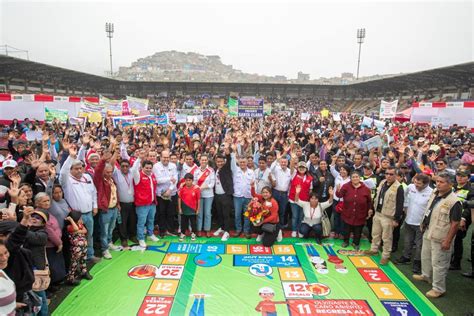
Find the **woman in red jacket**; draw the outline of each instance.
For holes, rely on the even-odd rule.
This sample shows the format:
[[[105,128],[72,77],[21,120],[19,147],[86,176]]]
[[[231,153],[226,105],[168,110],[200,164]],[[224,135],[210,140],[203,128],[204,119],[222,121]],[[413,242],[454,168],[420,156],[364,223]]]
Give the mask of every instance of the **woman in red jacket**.
[[[302,238],[303,236],[300,232],[299,234],[300,227],[304,217],[303,208],[295,201],[296,189],[298,186],[302,189],[299,195],[299,201],[309,202],[310,197],[310,193],[312,189],[313,178],[308,172],[306,163],[304,161],[300,161],[297,165],[297,171],[291,181],[290,186],[289,195],[289,199],[292,215],[292,237],[298,237]]]
[[[345,230],[344,241],[342,245],[343,248],[347,247],[349,243],[350,234],[353,233],[353,241],[352,245],[357,251],[359,248],[361,233],[366,221],[366,219],[373,214],[371,194],[370,190],[361,180],[359,175],[355,170],[351,174],[351,181],[343,185],[340,189],[336,191],[336,196],[343,199],[343,209],[341,215],[342,219],[345,224]]]
[[[254,230],[258,235],[256,241],[258,242],[262,242],[263,246],[267,247],[271,247],[276,241],[279,234],[280,228],[278,224],[279,222],[279,218],[278,211],[279,207],[277,202],[272,196],[272,189],[267,186],[262,189],[261,194],[256,194],[254,183],[251,183],[251,193],[254,198],[258,198],[259,202],[267,208],[271,213],[265,217],[262,223],[257,226],[253,226]],[[277,240],[281,242],[281,239]]]

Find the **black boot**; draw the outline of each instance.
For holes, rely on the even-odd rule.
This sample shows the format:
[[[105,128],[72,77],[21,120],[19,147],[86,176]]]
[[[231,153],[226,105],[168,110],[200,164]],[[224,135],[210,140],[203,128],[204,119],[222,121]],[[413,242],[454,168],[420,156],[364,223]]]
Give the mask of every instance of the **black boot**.
[[[419,260],[414,260],[413,265],[413,273],[419,275],[422,273],[421,268],[421,261]]]
[[[93,279],[93,276],[88,273],[90,272],[87,272],[81,275],[82,279],[91,280]]]
[[[407,264],[411,261],[410,259],[403,256],[402,256],[395,262],[398,264]]]

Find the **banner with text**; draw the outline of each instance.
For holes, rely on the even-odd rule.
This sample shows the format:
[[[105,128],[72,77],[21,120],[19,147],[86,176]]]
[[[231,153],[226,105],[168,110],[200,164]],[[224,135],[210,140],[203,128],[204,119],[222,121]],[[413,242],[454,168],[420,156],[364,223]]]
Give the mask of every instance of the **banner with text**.
[[[46,107],[45,108],[45,119],[48,123],[49,122],[53,121],[53,119],[57,119],[62,122],[66,122],[68,119],[68,110],[57,109],[53,109]]]
[[[263,98],[249,97],[242,97],[238,99],[238,116],[241,117],[263,117],[263,112],[264,100]]]
[[[393,101],[391,102],[387,102],[382,100],[381,102],[380,109],[380,119],[394,118],[396,115],[398,104],[398,100]]]

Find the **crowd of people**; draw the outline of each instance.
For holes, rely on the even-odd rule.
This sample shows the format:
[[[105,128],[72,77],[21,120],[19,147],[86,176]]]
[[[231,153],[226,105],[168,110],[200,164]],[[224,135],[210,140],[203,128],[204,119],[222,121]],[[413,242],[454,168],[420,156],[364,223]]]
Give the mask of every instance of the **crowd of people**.
[[[145,249],[150,242],[175,237],[180,241],[194,241],[200,238],[217,237],[224,242],[235,237],[255,238],[266,247],[289,237],[310,239],[322,244],[324,238],[342,239],[342,246],[360,250],[361,239],[365,234],[371,243],[367,255],[375,255],[382,251],[380,264],[386,265],[400,244],[400,230],[404,229],[403,255],[393,261],[399,264],[413,264],[414,280],[430,282],[432,289],[425,295],[434,298],[445,294],[447,270],[460,270],[463,256],[463,241],[473,216],[473,191],[470,179],[474,169],[474,142],[469,131],[456,125],[448,129],[408,123],[388,122],[384,130],[373,127],[361,127],[362,118],[348,114],[337,121],[315,114],[303,122],[298,112],[293,115],[276,113],[261,119],[235,118],[217,114],[197,123],[138,126],[114,126],[109,118],[99,124],[73,125],[56,121],[45,125],[33,120],[15,121],[8,127],[8,146],[0,148],[3,175],[0,179],[0,289],[0,314],[48,315],[47,297],[65,283],[72,286],[94,279],[88,271],[88,263],[114,259],[114,251],[129,249],[134,245]],[[251,201],[259,201],[268,211],[260,222],[251,222],[245,214]],[[34,129],[42,132],[42,139],[27,142],[23,132]],[[383,140],[379,147],[367,148],[363,142],[379,134]],[[463,273],[473,279],[473,270]]]

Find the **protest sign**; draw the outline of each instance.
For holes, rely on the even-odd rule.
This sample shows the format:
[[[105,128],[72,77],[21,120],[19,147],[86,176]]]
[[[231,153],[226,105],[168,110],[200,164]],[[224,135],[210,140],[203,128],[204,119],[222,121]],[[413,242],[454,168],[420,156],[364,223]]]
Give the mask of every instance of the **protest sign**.
[[[310,113],[301,113],[301,120],[305,121],[309,120],[311,116]]]
[[[62,122],[66,122],[68,118],[68,110],[58,109],[51,109],[47,107],[45,107],[45,118],[46,122],[50,122],[54,120],[55,118]]]
[[[369,150],[373,148],[378,148],[382,146],[382,140],[380,136],[378,135],[375,136],[363,142],[364,146]]]
[[[31,141],[42,140],[42,131],[26,131],[26,137],[27,141]]]
[[[263,117],[263,110],[264,100],[263,98],[249,97],[242,97],[238,99],[238,116],[241,117]]]
[[[361,126],[364,127],[372,128],[372,125],[374,125],[377,129],[380,133],[381,132],[384,130],[385,126],[385,122],[378,120],[370,118],[371,117],[364,116]]]
[[[396,100],[391,102],[387,102],[382,100],[380,106],[380,113],[379,117],[382,119],[393,118],[395,117],[398,105],[398,100]]]

